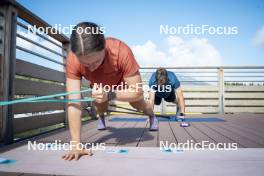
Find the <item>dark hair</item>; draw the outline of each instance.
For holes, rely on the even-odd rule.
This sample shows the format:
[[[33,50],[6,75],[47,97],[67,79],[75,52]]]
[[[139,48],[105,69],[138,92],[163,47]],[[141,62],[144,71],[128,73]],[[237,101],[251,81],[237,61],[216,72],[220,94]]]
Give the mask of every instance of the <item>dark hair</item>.
[[[166,69],[164,68],[160,68],[156,70],[156,80],[158,85],[162,85],[166,84],[167,80],[168,80],[167,73]]]
[[[71,50],[74,54],[79,55],[86,55],[90,53],[103,50],[105,46],[105,39],[103,33],[100,29],[100,28],[97,24],[90,22],[81,22],[74,27],[70,38],[70,42]]]

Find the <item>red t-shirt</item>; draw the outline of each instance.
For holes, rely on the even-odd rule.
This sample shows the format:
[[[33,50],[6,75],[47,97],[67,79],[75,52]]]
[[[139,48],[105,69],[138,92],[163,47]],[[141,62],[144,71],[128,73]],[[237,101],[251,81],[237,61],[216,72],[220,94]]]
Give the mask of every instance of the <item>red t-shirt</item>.
[[[117,85],[124,81],[124,77],[130,76],[134,74],[139,71],[139,66],[130,48],[126,44],[121,41],[117,39],[111,38],[106,38],[106,45],[105,50],[106,52],[104,60],[100,66],[96,70],[92,72],[86,67],[80,63],[78,59],[74,53],[70,51],[67,56],[66,73],[67,78],[75,79],[79,80],[83,77],[91,82],[91,84],[98,83],[98,84],[102,83],[102,85]]]

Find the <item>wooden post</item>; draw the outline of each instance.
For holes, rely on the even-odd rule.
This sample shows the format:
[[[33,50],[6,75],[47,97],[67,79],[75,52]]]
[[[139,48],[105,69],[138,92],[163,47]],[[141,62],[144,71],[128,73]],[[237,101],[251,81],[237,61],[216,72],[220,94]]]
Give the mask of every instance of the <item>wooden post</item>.
[[[16,51],[16,29],[17,11],[13,5],[15,1],[11,0],[6,0],[3,2],[1,2],[0,11],[0,56],[1,62],[0,93],[0,101],[5,101],[10,100],[14,98],[14,83],[15,73]],[[5,106],[0,107],[0,141],[1,145],[9,144],[13,142],[13,116],[14,118],[13,109],[13,105]]]
[[[218,71],[218,79],[219,95],[219,114],[223,114],[225,113],[224,96],[224,72],[223,68],[219,68]]]

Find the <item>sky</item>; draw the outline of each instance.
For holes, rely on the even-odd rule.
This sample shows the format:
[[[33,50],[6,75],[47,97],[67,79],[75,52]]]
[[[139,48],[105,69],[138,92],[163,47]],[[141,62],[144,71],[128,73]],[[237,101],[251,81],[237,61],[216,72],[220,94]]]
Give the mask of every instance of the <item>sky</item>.
[[[264,1],[260,0],[224,0],[218,1],[196,0],[187,0],[183,1],[173,0],[103,0],[99,1],[89,0],[76,0],[72,1],[58,0],[44,0],[40,1],[30,0],[18,0],[18,2],[28,9],[53,26],[57,24],[64,26],[74,25],[79,22],[86,21],[94,22],[101,26],[105,27],[106,31],[105,36],[110,37],[118,38],[130,46],[137,60],[141,66],[240,66],[249,65],[253,66],[260,65],[264,66]],[[235,30],[234,34],[210,34],[206,32],[203,34],[185,34],[181,31],[168,33],[160,33],[160,26],[167,26],[172,30],[182,28],[192,24],[195,27],[208,26],[214,29],[218,27],[222,28]]]

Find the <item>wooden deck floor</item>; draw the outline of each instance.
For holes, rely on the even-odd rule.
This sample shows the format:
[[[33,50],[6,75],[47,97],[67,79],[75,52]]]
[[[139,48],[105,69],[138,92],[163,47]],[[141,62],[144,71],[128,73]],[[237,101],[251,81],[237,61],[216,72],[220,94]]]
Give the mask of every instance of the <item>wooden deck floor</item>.
[[[135,116],[138,118],[142,117],[147,120],[120,120],[116,118],[136,118],[132,115],[114,115],[109,117],[106,123],[108,127],[106,131],[98,131],[96,128],[96,121],[91,121],[82,126],[82,142],[87,143],[106,143],[106,145],[115,146],[146,147],[160,147],[160,141],[167,141],[170,143],[183,143],[191,140],[195,143],[200,143],[203,141],[208,141],[211,143],[237,143],[239,148],[264,148],[264,114],[241,114],[239,115],[196,115],[188,116],[187,119],[190,118],[190,122],[191,126],[186,128],[180,127],[180,122],[165,121],[163,120],[159,122],[159,132],[150,132],[148,129],[149,125],[146,116]],[[39,142],[54,142],[54,140],[60,140],[63,142],[69,142],[70,138],[69,131],[67,130],[46,137],[39,140]]]
[[[82,142],[87,143],[107,143],[107,150],[120,148],[129,150],[128,154],[110,154],[105,151],[96,151],[93,157],[84,156],[77,162],[71,162],[63,161],[60,157],[67,151],[29,151],[25,144],[1,153],[0,158],[7,158],[17,160],[12,164],[0,164],[0,175],[24,175],[97,175],[107,175],[111,176],[118,175],[149,175],[153,176],[158,175],[174,175],[177,173],[180,175],[245,175],[263,175],[264,171],[264,116],[260,114],[240,114],[235,115],[194,115],[186,117],[191,121],[191,126],[186,128],[180,127],[179,122],[166,121],[162,120],[159,123],[159,132],[150,132],[148,129],[148,122],[146,117],[142,116],[141,120],[134,120],[135,116],[127,115],[114,115],[109,117],[107,123],[108,129],[104,131],[98,131],[96,128],[96,121],[87,122],[83,125],[82,132]],[[177,144],[186,142],[190,140],[197,144],[206,141],[213,143],[237,143],[239,149],[234,151],[211,150],[195,150],[176,153],[165,153],[159,150],[160,141],[166,141]],[[59,132],[54,132],[37,139],[38,142],[54,142],[54,140],[60,140],[63,142],[70,142],[69,130],[62,130]],[[124,121],[117,118],[127,118]]]

